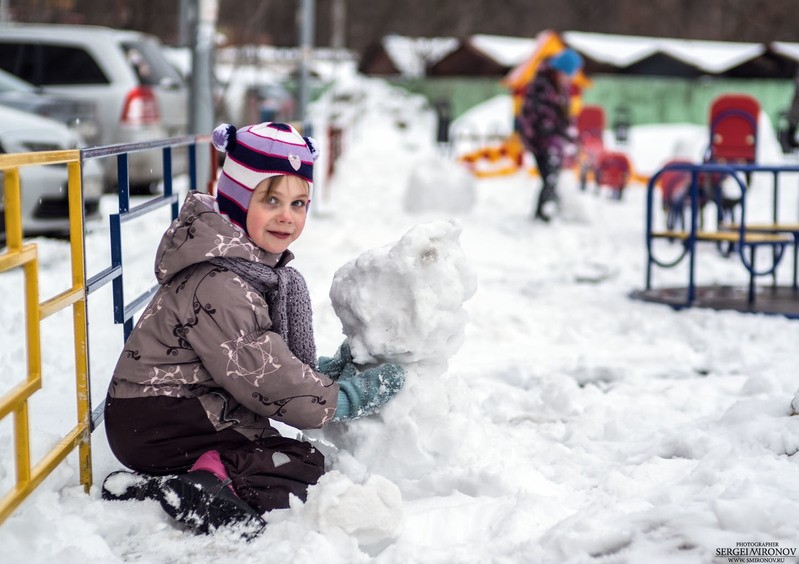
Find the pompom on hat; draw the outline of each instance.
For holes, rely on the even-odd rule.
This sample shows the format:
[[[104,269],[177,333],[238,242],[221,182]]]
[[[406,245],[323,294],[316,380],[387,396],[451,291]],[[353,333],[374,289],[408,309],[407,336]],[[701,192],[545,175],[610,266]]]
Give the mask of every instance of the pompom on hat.
[[[266,122],[238,128],[224,122],[213,130],[212,142],[216,149],[227,154],[218,181],[216,199],[219,212],[246,232],[246,217],[252,195],[256,187],[267,178],[283,175],[294,175],[309,183],[309,189],[313,190],[313,165],[319,154],[314,139],[303,136],[289,124],[274,122]]]
[[[570,48],[566,48],[557,54],[551,57],[549,62],[551,67],[571,77],[575,75],[579,69],[581,69],[583,65],[583,59],[577,52]]]

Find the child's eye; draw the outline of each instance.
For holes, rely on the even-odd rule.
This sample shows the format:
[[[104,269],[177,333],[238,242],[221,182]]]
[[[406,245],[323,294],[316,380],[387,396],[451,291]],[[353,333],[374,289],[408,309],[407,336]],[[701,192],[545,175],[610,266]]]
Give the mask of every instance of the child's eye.
[[[269,196],[265,198],[265,203],[272,205],[274,205],[278,204],[278,199],[274,196]]]
[[[306,203],[306,201],[304,200],[295,200],[293,203],[292,201],[292,205],[296,207],[305,207]]]

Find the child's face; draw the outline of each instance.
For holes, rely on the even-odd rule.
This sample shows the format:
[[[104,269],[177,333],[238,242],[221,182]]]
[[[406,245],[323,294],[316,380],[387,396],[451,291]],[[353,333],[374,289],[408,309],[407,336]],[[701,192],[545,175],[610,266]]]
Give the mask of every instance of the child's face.
[[[309,198],[308,185],[301,179],[295,176],[280,176],[277,181],[264,180],[255,188],[248,210],[246,221],[247,230],[251,238],[260,248],[273,253],[281,253],[287,249],[289,245],[299,237],[303,230],[306,221]]]
[[[572,82],[572,78],[567,74],[559,71],[556,73],[559,84],[562,86],[560,87],[568,88]]]

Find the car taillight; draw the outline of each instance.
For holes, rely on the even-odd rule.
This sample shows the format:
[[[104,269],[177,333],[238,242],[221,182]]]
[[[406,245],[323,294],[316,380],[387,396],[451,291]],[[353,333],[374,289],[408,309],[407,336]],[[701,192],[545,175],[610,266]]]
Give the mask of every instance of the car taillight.
[[[155,123],[159,121],[159,114],[157,101],[153,92],[150,88],[139,86],[131,90],[128,94],[125,101],[121,118],[121,122],[131,125],[143,125]]]

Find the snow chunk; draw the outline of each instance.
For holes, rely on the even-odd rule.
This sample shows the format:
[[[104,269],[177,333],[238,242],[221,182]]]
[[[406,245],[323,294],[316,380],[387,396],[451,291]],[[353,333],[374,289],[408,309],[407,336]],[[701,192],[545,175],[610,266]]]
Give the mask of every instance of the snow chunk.
[[[333,307],[342,324],[344,334],[348,337],[355,362],[360,364],[375,363],[407,363],[427,360],[440,361],[450,358],[461,346],[468,316],[462,306],[476,292],[476,277],[468,267],[466,258],[459,244],[459,238],[462,228],[457,220],[431,222],[416,226],[405,234],[397,243],[368,251],[343,266],[335,273],[330,292]]]
[[[279,452],[275,452],[272,456],[272,461],[275,469],[279,467],[290,462],[291,460],[286,454]]]
[[[103,485],[112,495],[119,497],[124,495],[130,490],[144,486],[148,478],[139,474],[131,472],[122,471],[110,475],[105,481]]]
[[[383,550],[398,537],[402,529],[404,518],[400,489],[393,483],[380,475],[369,475],[362,485],[354,483],[344,475],[336,471],[331,471],[319,480],[325,487],[314,487],[309,490],[309,497],[302,510],[318,531],[325,533],[338,527],[356,540],[361,548],[373,555]]]

